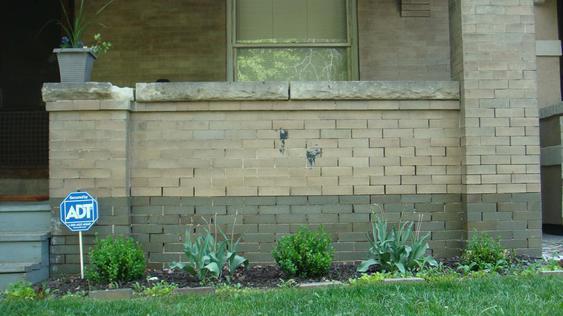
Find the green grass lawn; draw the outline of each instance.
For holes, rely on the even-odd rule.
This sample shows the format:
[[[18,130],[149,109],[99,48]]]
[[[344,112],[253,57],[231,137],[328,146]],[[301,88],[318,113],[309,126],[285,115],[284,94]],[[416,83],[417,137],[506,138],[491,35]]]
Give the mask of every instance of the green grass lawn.
[[[124,301],[106,302],[80,298],[53,299],[42,301],[5,301],[0,303],[0,315],[101,315],[105,316],[120,315],[297,315],[426,315],[563,315],[563,278],[559,277],[490,277],[460,281],[419,284],[347,286],[325,289],[279,289],[266,292],[233,292],[207,296],[174,296],[162,298],[141,298]]]

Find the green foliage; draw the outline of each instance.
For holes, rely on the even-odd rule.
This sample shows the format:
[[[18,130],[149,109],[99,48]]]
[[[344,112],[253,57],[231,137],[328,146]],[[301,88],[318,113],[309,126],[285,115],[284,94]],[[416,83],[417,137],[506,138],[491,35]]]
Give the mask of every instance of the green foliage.
[[[131,299],[111,302],[88,299],[76,299],[33,301],[0,301],[0,315],[79,315],[98,316],[121,315],[160,315],[164,316],[199,315],[484,315],[561,315],[563,296],[563,277],[522,277],[510,276],[478,279],[467,278],[462,284],[421,283],[417,284],[395,284],[388,286],[371,285],[350,287],[346,286],[321,289],[280,289],[267,291],[259,290],[251,294],[237,297],[238,290],[234,289],[232,296],[218,295],[205,295],[194,297],[172,295],[164,298]]]
[[[560,261],[554,259],[550,259],[545,261],[541,268],[542,271],[556,271],[563,270],[563,268],[561,265]]]
[[[254,295],[262,291],[258,289],[246,288],[242,287],[239,283],[235,284],[236,285],[223,284],[219,286],[215,290],[215,295],[222,297],[226,297],[237,298],[245,296]]]
[[[459,270],[464,273],[468,273],[472,271],[478,271],[485,270],[495,272],[499,272],[507,269],[510,264],[510,256],[509,252],[502,248],[499,242],[488,235],[475,232],[468,244],[467,248],[463,251],[460,262]]]
[[[61,48],[80,48],[84,47],[83,36],[92,24],[92,21],[88,20],[86,15],[85,0],[80,0],[77,4],[75,12],[68,12],[67,8],[62,0],[59,0],[63,13],[63,19],[57,22],[64,31],[65,35],[61,44]],[[91,48],[95,54],[104,53],[108,51],[111,46],[111,43],[106,41],[102,41],[100,33],[94,36],[94,43]],[[100,15],[114,0],[108,0],[101,8],[95,12],[95,16]]]
[[[116,237],[109,236],[101,240],[97,240],[95,246],[90,249],[90,266],[86,272],[87,279],[96,282],[106,282],[110,283],[131,281],[140,278],[144,275],[146,264],[143,251],[138,243],[132,239],[128,238]]]
[[[387,222],[376,217],[376,221],[372,225],[372,231],[369,237],[371,246],[369,250],[370,258],[360,264],[357,270],[363,273],[367,272],[372,265],[377,265],[385,272],[398,272],[403,273],[420,271],[428,266],[436,266],[437,262],[430,256],[426,256],[426,252],[429,247],[427,242],[429,234],[421,236],[418,230],[413,232],[414,222],[400,223],[389,231]]]
[[[280,283],[277,284],[277,287],[280,288],[294,288],[298,286],[299,285],[298,282],[291,278],[286,280],[280,279]]]
[[[294,234],[283,237],[278,243],[272,254],[276,262],[280,267],[288,276],[311,277],[319,277],[327,274],[330,268],[333,259],[334,249],[332,245],[330,236],[321,228],[317,231],[312,231],[306,228],[301,228]]]
[[[424,279],[429,282],[441,283],[445,282],[448,283],[461,281],[461,275],[454,270],[450,268],[446,267],[440,264],[435,267],[428,268],[416,274],[416,276]]]
[[[211,232],[211,227],[204,228],[200,234],[196,234],[195,239],[190,231],[186,230],[186,240],[184,244],[184,251],[187,258],[187,262],[178,262],[172,263],[171,268],[176,269],[182,269],[195,276],[203,283],[207,283],[209,278],[220,280],[226,270],[226,279],[230,282],[232,275],[239,267],[248,267],[248,260],[244,257],[237,254],[240,238],[234,240],[234,229],[236,222],[236,215],[235,217],[230,238],[214,223],[214,233]],[[222,240],[217,239],[219,234]]]
[[[30,282],[24,281],[18,281],[18,282],[10,284],[4,292],[4,297],[8,300],[34,300],[37,296],[37,295]]]
[[[57,292],[58,294],[58,289],[52,289],[48,287],[47,286],[47,282],[43,282],[42,284],[35,289],[36,295],[36,299],[41,300],[52,298]]]
[[[161,282],[156,283],[150,287],[142,288],[144,289],[140,292],[142,296],[151,297],[158,297],[167,296],[171,294],[177,287],[177,285],[173,284],[171,284],[163,280],[159,281]]]
[[[387,273],[376,272],[378,273],[368,274],[362,274],[359,278],[351,279],[349,281],[350,285],[368,285],[373,284],[382,283],[385,278],[387,277]]]
[[[98,33],[94,35],[94,45],[91,47],[94,54],[97,55],[104,54],[108,52],[112,45],[110,41],[104,41],[101,36],[102,35]]]
[[[538,274],[541,268],[541,265],[537,264],[533,264],[524,268],[517,269],[513,269],[512,272],[513,275],[528,277],[534,276]]]

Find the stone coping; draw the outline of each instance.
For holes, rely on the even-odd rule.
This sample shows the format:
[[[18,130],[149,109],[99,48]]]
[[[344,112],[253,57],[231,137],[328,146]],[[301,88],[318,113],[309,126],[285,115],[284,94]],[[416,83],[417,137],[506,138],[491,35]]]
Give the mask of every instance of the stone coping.
[[[232,102],[251,101],[389,101],[456,101],[460,99],[459,85],[458,81],[366,81],[304,82],[182,82],[160,83],[136,83],[136,92],[131,88],[119,88],[107,82],[70,83],[45,83],[42,90],[44,101],[48,103],[67,101],[84,101],[88,100],[105,101],[135,101],[140,104],[192,102],[196,103],[224,101]],[[77,110],[96,110],[96,106],[91,105],[86,108]],[[66,110],[73,109],[68,104]]]
[[[539,118],[541,119],[545,119],[554,116],[559,116],[563,115],[563,102],[559,103],[545,107],[539,108]]]
[[[85,100],[134,100],[134,90],[131,88],[122,88],[115,86],[108,82],[88,82],[86,83],[44,83],[42,90],[43,101],[46,102],[66,101]]]
[[[254,101],[267,100],[289,100],[289,82],[171,82],[169,83],[136,83],[137,102],[169,102],[192,101],[241,101],[250,100]]]
[[[347,81],[321,82],[290,82],[290,99],[295,100],[460,100],[459,83],[456,81]]]

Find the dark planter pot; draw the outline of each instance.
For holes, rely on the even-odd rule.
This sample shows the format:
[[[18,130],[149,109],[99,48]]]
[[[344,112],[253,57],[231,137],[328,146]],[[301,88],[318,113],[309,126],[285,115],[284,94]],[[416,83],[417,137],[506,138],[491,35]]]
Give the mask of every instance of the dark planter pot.
[[[87,48],[60,48],[53,51],[57,56],[59,66],[61,82],[87,82],[91,80],[91,75],[94,61],[96,58],[91,49]]]

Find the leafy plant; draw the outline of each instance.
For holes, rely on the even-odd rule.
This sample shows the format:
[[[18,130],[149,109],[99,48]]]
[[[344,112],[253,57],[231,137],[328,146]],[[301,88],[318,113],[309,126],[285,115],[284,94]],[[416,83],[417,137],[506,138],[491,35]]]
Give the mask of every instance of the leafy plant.
[[[288,279],[286,280],[280,279],[280,283],[277,284],[277,287],[280,288],[294,288],[298,286],[299,285],[297,281],[294,280],[296,279]]]
[[[186,240],[184,244],[184,251],[187,258],[187,262],[176,262],[172,264],[171,268],[176,269],[183,269],[189,273],[198,277],[201,282],[206,283],[210,277],[218,281],[226,270],[226,279],[230,282],[232,276],[238,268],[248,266],[248,260],[244,257],[237,254],[240,238],[234,240],[234,231],[237,216],[235,215],[230,239],[217,225],[215,219],[214,224],[214,233],[211,232],[211,225],[203,229],[203,233],[192,237],[190,230],[186,230]],[[218,239],[219,234],[222,240]]]
[[[119,282],[126,282],[141,278],[144,275],[146,264],[143,251],[138,243],[132,239],[128,238],[107,236],[109,237],[101,240],[97,240],[95,246],[90,249],[90,266],[86,272],[87,279],[96,282],[106,282],[112,284]]]
[[[378,273],[368,274],[362,274],[359,278],[351,279],[349,281],[350,285],[366,285],[380,283],[386,278],[387,274],[386,273],[376,272]]]
[[[170,295],[177,287],[177,285],[173,284],[171,284],[163,280],[159,281],[161,282],[156,283],[150,287],[144,288],[141,292],[143,296],[152,297],[160,297]]]
[[[410,222],[400,223],[389,231],[387,222],[376,216],[376,220],[372,225],[372,234],[368,236],[371,244],[369,251],[371,258],[361,263],[357,269],[358,272],[366,273],[372,265],[377,265],[385,272],[393,272],[398,271],[402,273],[419,271],[428,266],[436,266],[437,262],[430,256],[426,256],[426,252],[429,247],[427,242],[429,234],[421,236],[419,227],[413,232],[414,223]]]
[[[4,291],[4,295],[6,299],[29,300],[36,299],[37,295],[30,282],[26,281],[18,281],[18,282],[10,284],[6,290]]]
[[[68,11],[62,0],[59,0],[63,13],[63,20],[58,22],[66,36],[63,37],[61,43],[61,48],[81,48],[85,46],[82,40],[85,33],[92,24],[93,23],[86,18],[85,2],[84,0],[80,0],[74,15],[74,19]],[[111,46],[111,42],[103,41],[99,32],[94,37],[94,43],[91,47],[95,55],[98,54],[107,52]],[[100,15],[114,0],[108,0],[101,8],[95,12],[96,16]]]
[[[272,254],[276,262],[280,267],[288,276],[311,277],[319,277],[327,274],[332,263],[334,251],[330,236],[326,233],[322,227],[317,231],[313,231],[302,227],[294,234],[286,236],[280,239]]]
[[[510,259],[510,253],[501,246],[499,242],[487,234],[475,232],[469,242],[467,247],[463,252],[461,257],[459,269],[465,273],[484,270],[498,272],[505,270],[509,267]]]

